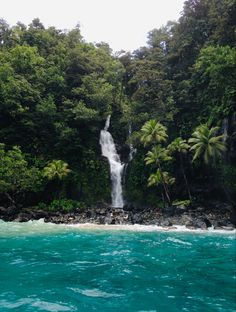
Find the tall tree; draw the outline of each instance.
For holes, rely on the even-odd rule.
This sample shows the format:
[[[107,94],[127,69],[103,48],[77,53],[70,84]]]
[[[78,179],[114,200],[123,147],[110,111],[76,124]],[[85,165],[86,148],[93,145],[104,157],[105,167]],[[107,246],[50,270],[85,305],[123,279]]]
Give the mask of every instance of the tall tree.
[[[167,128],[160,123],[156,120],[152,119],[152,120],[147,121],[142,127],[140,131],[141,133],[141,141],[144,145],[144,146],[148,145],[152,145],[158,143],[166,142],[168,136],[166,132]]]
[[[201,50],[199,55],[193,68],[192,83],[192,91],[195,96],[195,101],[198,106],[198,112],[200,112],[198,119],[199,122],[210,122],[216,123],[222,120],[223,117],[227,118],[234,113],[235,109],[236,95],[236,48],[232,48],[228,46],[210,46]]]
[[[203,158],[205,164],[209,164],[210,160],[216,161],[222,154],[226,149],[224,142],[222,141],[223,135],[220,135],[216,136],[217,133],[219,129],[219,127],[214,127],[210,128],[207,124],[203,124],[196,128],[196,129],[193,133],[191,139],[190,137],[189,142],[191,146],[190,151],[193,151],[194,153],[193,157],[193,161],[195,161],[200,158],[200,159]]]
[[[185,183],[187,191],[190,201],[192,201],[192,198],[188,181],[187,177],[185,173],[184,167],[184,163],[183,154],[186,154],[190,147],[186,140],[185,140],[180,137],[178,137],[168,145],[167,149],[169,150],[170,154],[176,155],[177,154],[178,159],[179,157],[180,165],[182,173]]]
[[[25,158],[25,156],[19,147],[15,146],[11,150],[6,150],[4,144],[0,144],[0,194],[4,194],[9,201],[11,205],[17,206],[21,204],[28,193],[33,192],[40,192],[42,185],[42,175],[39,169],[34,166],[30,166]]]
[[[50,162],[45,167],[42,174],[50,180],[57,179],[61,180],[68,176],[68,174],[72,171],[68,168],[68,164],[64,162],[61,160],[54,160]]]
[[[168,186],[173,184],[175,182],[175,178],[171,177],[170,177],[169,173],[165,171],[163,172],[158,169],[155,173],[151,174],[148,179],[148,186],[154,186],[163,185],[163,182]],[[163,193],[162,194],[163,202],[165,208],[165,197]],[[170,206],[170,203],[169,204]]]
[[[171,206],[171,201],[169,192],[168,187],[168,179],[166,179],[167,173],[163,171],[162,166],[163,163],[168,161],[172,159],[171,158],[168,153],[168,150],[163,148],[159,145],[157,145],[153,147],[151,151],[148,151],[147,156],[146,154],[145,162],[147,165],[151,164],[155,164],[158,168],[158,174],[160,177],[161,184],[163,185],[164,193],[167,200],[169,206]]]

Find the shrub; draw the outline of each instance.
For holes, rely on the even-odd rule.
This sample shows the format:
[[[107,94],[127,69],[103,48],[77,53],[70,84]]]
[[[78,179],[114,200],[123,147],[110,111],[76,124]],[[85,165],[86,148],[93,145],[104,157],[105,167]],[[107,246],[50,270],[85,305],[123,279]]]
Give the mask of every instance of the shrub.
[[[173,201],[172,205],[175,206],[186,206],[187,207],[191,205],[191,201],[189,200],[176,200],[174,201]]]
[[[30,166],[26,160],[24,155],[19,147],[15,145],[11,150],[6,150],[4,144],[0,144],[0,194],[4,194],[5,197],[9,200],[11,204],[15,205],[19,205],[27,194],[31,192],[37,192],[41,191],[42,185],[42,175],[40,170],[34,166]]]
[[[47,205],[44,203],[39,203],[37,207],[40,209],[47,210],[53,212],[59,211],[62,212],[72,212],[78,210],[76,209],[81,209],[85,208],[85,204],[82,202],[77,201],[69,199],[55,199],[48,205]]]

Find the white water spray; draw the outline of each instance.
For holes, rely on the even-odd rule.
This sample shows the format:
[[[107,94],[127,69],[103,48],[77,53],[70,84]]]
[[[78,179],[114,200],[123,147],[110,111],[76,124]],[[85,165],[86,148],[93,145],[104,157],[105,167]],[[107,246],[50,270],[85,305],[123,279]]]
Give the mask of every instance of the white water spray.
[[[129,146],[130,150],[129,155],[129,162],[132,161],[133,158],[136,152],[136,149],[134,148],[132,143],[130,141]],[[128,134],[129,139],[132,133],[132,128],[130,123],[128,133]]]
[[[121,183],[124,164],[121,163],[120,158],[116,150],[115,144],[113,139],[111,135],[108,131],[110,124],[110,116],[111,118],[110,114],[107,118],[104,129],[100,131],[100,143],[102,151],[102,155],[108,158],[109,163],[110,167],[110,171],[112,186],[112,190],[111,194],[112,198],[112,206],[115,207],[123,208],[124,204],[122,192],[122,183]]]
[[[228,120],[229,119],[225,118],[223,120],[222,127],[223,141],[225,144],[228,137]]]

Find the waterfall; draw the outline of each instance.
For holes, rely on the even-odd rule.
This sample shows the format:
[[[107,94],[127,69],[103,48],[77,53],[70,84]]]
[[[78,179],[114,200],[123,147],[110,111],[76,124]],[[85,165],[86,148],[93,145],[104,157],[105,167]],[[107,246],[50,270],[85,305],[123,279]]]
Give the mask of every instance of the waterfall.
[[[130,141],[129,146],[130,150],[129,155],[129,162],[132,161],[133,158],[135,153],[136,153],[136,149],[134,148],[132,143]],[[132,128],[130,123],[128,133],[128,134],[129,139],[132,133]]]
[[[225,144],[228,136],[228,119],[226,118],[223,119],[222,127],[223,141]]]
[[[121,162],[115,146],[114,141],[111,135],[108,130],[110,125],[110,120],[111,116],[109,115],[107,118],[104,129],[100,131],[100,143],[102,151],[102,155],[108,158],[109,163],[110,167],[110,172],[112,187],[111,198],[112,196],[112,206],[115,207],[123,208],[124,204],[122,192],[122,175],[124,166]]]

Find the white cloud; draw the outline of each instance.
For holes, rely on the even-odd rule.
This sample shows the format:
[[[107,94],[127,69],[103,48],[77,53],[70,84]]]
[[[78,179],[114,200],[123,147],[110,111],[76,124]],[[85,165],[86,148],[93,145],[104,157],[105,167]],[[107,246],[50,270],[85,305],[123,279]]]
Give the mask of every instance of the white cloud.
[[[79,22],[81,26],[81,30],[82,34],[87,41],[98,42],[103,41],[108,42],[114,51],[123,49],[128,50],[134,50],[145,44],[148,32],[154,28],[158,28],[169,20],[177,20],[183,7],[184,0],[147,0],[145,1],[135,0],[69,0],[65,1],[57,0],[8,0],[2,2],[0,16],[13,26],[18,20],[28,25],[34,17],[39,17],[45,26],[55,26],[62,29],[71,29]]]

